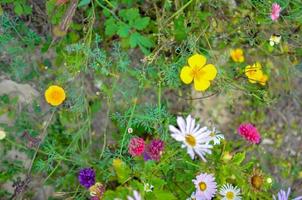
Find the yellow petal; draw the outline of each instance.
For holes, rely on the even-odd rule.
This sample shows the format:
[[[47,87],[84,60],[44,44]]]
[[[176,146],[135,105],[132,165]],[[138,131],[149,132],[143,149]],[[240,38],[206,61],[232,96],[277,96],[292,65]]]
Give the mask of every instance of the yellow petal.
[[[259,83],[264,86],[264,84],[265,86],[268,79],[268,76],[264,74],[263,74],[261,78],[259,79]]]
[[[192,69],[190,67],[186,66],[184,66],[181,71],[180,76],[181,80],[186,84],[188,84],[192,82],[193,78]]]
[[[196,54],[192,56],[188,59],[189,66],[192,67],[201,67],[205,65],[206,63],[206,57],[202,55],[198,54]]]
[[[209,89],[210,83],[210,81],[209,80],[199,79],[194,79],[194,87],[196,91],[205,91],[208,87]]]
[[[212,64],[208,64],[206,65],[201,69],[205,72],[204,79],[208,80],[212,80],[216,77],[217,73],[217,71],[216,67]]]

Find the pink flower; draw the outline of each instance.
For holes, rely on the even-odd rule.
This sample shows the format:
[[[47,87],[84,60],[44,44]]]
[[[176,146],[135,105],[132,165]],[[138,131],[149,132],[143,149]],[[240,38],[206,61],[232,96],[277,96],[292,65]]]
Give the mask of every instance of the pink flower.
[[[130,141],[128,148],[128,152],[133,156],[138,156],[142,155],[142,154],[144,151],[145,143],[143,139],[141,138],[132,138]]]
[[[261,138],[260,134],[257,129],[256,127],[249,123],[244,123],[240,125],[238,129],[239,134],[242,136],[248,141],[254,144],[256,144],[260,143]]]
[[[149,145],[147,145],[144,154],[144,159],[147,160],[152,160],[159,161],[163,151],[164,147],[164,142],[162,140],[158,139],[155,139],[151,141]]]
[[[279,16],[280,16],[281,8],[279,4],[275,3],[273,3],[272,6],[271,15],[271,19],[274,21],[278,20]]]

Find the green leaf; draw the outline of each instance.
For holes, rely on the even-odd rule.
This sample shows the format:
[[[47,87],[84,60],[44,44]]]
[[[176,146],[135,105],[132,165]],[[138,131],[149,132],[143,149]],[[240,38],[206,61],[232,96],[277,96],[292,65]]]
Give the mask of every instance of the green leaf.
[[[81,0],[79,4],[78,3],[78,7],[82,7],[89,4],[91,1],[92,0]]]
[[[241,162],[245,159],[245,152],[241,152],[243,153],[239,153],[235,154],[235,155],[232,160],[233,163],[238,165],[242,163]]]
[[[136,47],[139,43],[140,34],[136,32],[135,32],[131,34],[130,37],[130,47],[132,48]]]
[[[138,18],[140,18],[139,10],[136,8],[131,8],[129,9],[124,9],[119,12],[119,16],[123,18],[124,21],[133,22]]]
[[[118,24],[118,29],[117,33],[119,36],[124,38],[128,36],[130,31],[130,27],[128,25],[121,22]]]
[[[106,20],[105,25],[105,34],[108,36],[112,36],[116,34],[118,30],[118,27],[116,23],[115,24],[115,20],[114,18],[110,18]]]
[[[138,30],[142,30],[144,29],[149,25],[150,19],[149,17],[144,17],[142,18],[137,18],[134,23],[133,26],[134,28]]]
[[[22,15],[23,13],[23,8],[21,4],[17,2],[14,4],[14,12],[18,15]]]

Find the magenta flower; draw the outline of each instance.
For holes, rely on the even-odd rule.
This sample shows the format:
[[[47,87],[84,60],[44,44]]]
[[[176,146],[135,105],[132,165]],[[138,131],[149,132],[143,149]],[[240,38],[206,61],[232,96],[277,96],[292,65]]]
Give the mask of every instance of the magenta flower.
[[[142,155],[143,151],[144,153],[145,144],[144,139],[140,138],[132,138],[130,141],[128,148],[128,151],[130,155],[134,156],[138,156]]]
[[[158,139],[155,139],[151,141],[149,145],[147,145],[144,154],[144,159],[147,160],[152,160],[159,161],[163,151],[164,147],[164,142],[162,140]]]
[[[261,138],[260,134],[255,126],[249,123],[244,123],[240,125],[238,129],[238,133],[242,136],[248,141],[254,144],[256,144],[260,143]]]
[[[276,3],[273,3],[272,6],[271,14],[271,18],[273,21],[277,21],[280,15],[281,9],[280,5]]]

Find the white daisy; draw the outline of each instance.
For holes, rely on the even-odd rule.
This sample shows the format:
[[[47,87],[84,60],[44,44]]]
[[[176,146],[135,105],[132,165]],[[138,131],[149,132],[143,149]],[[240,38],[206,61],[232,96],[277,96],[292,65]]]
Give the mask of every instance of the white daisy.
[[[226,183],[228,184],[224,184],[221,188],[219,193],[223,196],[222,200],[241,200],[241,197],[240,190],[236,185],[235,187],[230,184]]]
[[[133,192],[134,197],[133,195],[133,197],[127,196],[127,199],[130,200],[142,200],[142,198],[140,194],[135,190]]]
[[[219,134],[221,133],[215,129],[217,128],[214,127],[211,132],[210,136],[212,141],[213,141],[214,145],[218,145],[220,144],[220,140],[223,140],[224,139],[224,135],[223,134]]]
[[[212,140],[210,136],[211,132],[207,127],[200,128],[200,126],[199,125],[195,125],[195,119],[193,118],[189,115],[186,119],[186,121],[181,117],[177,117],[177,124],[179,128],[180,129],[178,129],[171,125],[169,125],[169,129],[172,134],[171,135],[174,139],[178,141],[183,143],[181,148],[183,148],[187,147],[187,151],[191,158],[194,159],[196,153],[202,160],[204,160],[206,163],[205,154],[211,154],[211,148],[214,147],[208,143]]]

